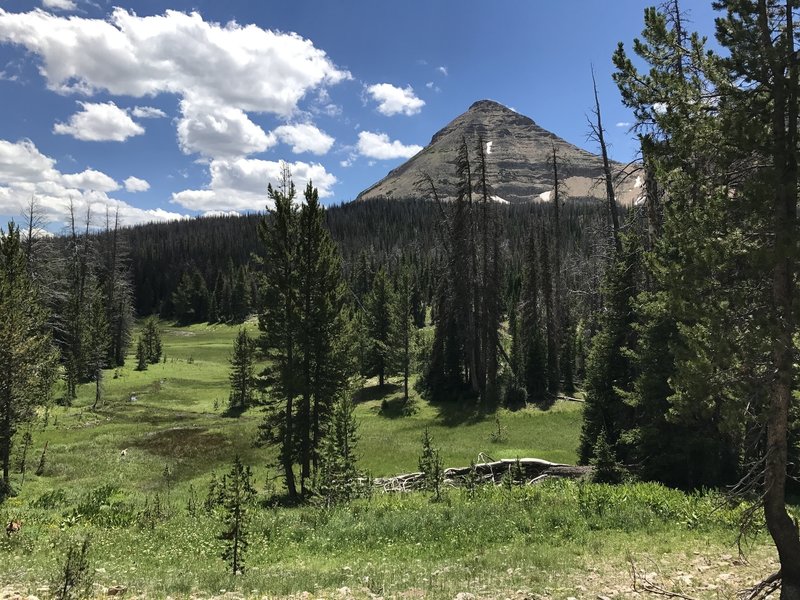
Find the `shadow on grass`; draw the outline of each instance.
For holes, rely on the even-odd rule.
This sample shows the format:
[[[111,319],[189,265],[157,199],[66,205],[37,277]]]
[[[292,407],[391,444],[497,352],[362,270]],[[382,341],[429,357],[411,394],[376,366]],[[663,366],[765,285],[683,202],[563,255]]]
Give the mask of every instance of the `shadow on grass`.
[[[486,416],[496,413],[496,407],[492,406],[488,407],[482,406],[475,398],[469,397],[441,401],[432,401],[431,406],[437,409],[438,413],[437,417],[445,427],[456,427],[462,425],[476,424],[484,420]]]
[[[353,404],[357,404],[384,399],[400,390],[401,386],[389,383],[385,383],[383,387],[378,385],[365,387],[357,391],[352,398]]]
[[[402,395],[392,398],[386,398],[382,401],[379,414],[383,417],[390,419],[404,418],[413,415],[417,410],[414,399],[410,397],[407,402]]]
[[[227,418],[239,418],[247,411],[247,407],[239,406],[228,406],[221,414],[221,416]]]

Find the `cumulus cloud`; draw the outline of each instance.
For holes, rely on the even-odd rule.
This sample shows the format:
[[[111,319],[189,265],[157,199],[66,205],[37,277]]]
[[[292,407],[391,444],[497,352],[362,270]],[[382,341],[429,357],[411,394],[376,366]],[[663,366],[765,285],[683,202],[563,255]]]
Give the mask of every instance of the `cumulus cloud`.
[[[50,9],[66,11],[71,11],[76,9],[76,3],[72,0],[42,0],[43,7]]]
[[[207,157],[235,157],[264,151],[276,144],[274,135],[269,135],[249,118],[245,112],[235,107],[219,107],[192,103],[184,100],[181,104],[182,116],[178,123],[177,130],[179,145],[185,154],[199,153]]]
[[[616,125],[616,127],[621,128],[627,128],[631,126],[631,123],[629,122],[617,122]]]
[[[119,210],[122,221],[128,225],[145,222],[171,220],[185,218],[182,214],[161,209],[141,209],[110,197],[108,193],[119,188],[118,184],[108,175],[89,168],[80,173],[64,174],[55,167],[55,160],[41,153],[29,139],[15,142],[0,139],[0,214],[11,216],[19,215],[33,196],[39,202],[48,220],[57,223],[64,223],[69,213],[71,202],[77,214],[85,215],[88,207],[94,215],[105,215],[106,209]]]
[[[270,183],[274,186],[278,185],[282,171],[282,162],[256,159],[239,158],[232,160],[213,160],[210,165],[211,182],[205,190],[186,190],[172,194],[172,202],[190,210],[201,211],[262,211],[267,204],[267,187]],[[332,187],[338,181],[334,175],[327,172],[324,166],[318,163],[297,162],[287,164],[299,193],[310,180],[318,188],[320,197],[328,197],[332,195]]]
[[[68,135],[82,141],[124,141],[130,137],[143,134],[145,130],[142,126],[132,120],[126,111],[117,107],[114,102],[98,103],[79,102],[83,110],[72,115],[67,123],[56,123],[53,128],[53,133]]]
[[[150,184],[146,180],[138,178],[134,176],[130,176],[123,181],[126,191],[133,193],[140,192],[144,192],[150,190]]]
[[[139,118],[162,118],[167,116],[165,112],[155,107],[147,106],[135,106],[131,111],[134,117]]]
[[[323,155],[327,153],[334,143],[334,139],[310,123],[301,123],[299,124],[290,124],[277,127],[273,132],[276,137],[284,143],[292,146],[292,152],[297,154],[305,152],[310,152],[317,155]]]
[[[91,169],[87,169],[80,173],[62,175],[62,180],[67,186],[87,191],[110,192],[119,189],[119,185],[114,179],[102,172]]]
[[[162,15],[140,17],[122,8],[114,8],[108,20],[57,16],[37,9],[26,13],[11,13],[0,9],[0,41],[20,45],[42,58],[40,70],[51,90],[91,94],[102,89],[112,94],[139,97],[168,93],[176,94],[194,103],[216,106],[230,106],[246,111],[267,112],[288,117],[294,112],[300,99],[311,89],[351,78],[349,72],[337,68],[322,50],[297,34],[265,30],[255,25],[221,24],[205,21],[200,14],[168,10]]]
[[[413,115],[419,113],[425,104],[425,102],[416,96],[413,89],[410,85],[405,88],[400,88],[388,83],[380,83],[367,87],[367,92],[378,105],[377,109],[382,115],[391,116],[397,114]]]
[[[436,69],[444,76],[448,76],[448,71],[446,67],[444,66],[440,66]]]
[[[423,147],[418,145],[405,145],[396,140],[391,141],[388,134],[365,131],[361,131],[359,135],[357,147],[360,154],[366,157],[385,160],[388,159],[405,158],[409,158],[422,150]]]

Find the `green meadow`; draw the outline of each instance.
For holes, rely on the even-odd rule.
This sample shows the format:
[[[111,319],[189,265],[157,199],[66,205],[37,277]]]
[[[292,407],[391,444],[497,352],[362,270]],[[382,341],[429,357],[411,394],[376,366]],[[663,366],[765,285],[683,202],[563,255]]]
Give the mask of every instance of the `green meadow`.
[[[222,325],[179,327],[163,325],[164,361],[138,373],[131,356],[125,368],[105,372],[102,403],[93,411],[94,385],[85,385],[71,408],[56,406],[41,414],[33,428],[24,482],[20,473],[13,475],[19,494],[1,506],[2,518],[22,520],[22,531],[0,541],[0,581],[13,589],[47,597],[69,544],[89,534],[95,595],[102,596],[109,587],[121,586],[129,596],[166,597],[229,595],[260,597],[393,597],[454,598],[460,591],[480,597],[594,597],[606,590],[631,590],[630,563],[660,561],[657,575],[668,589],[690,585],[675,582],[665,575],[707,556],[711,565],[690,583],[705,586],[704,576],[718,573],[720,556],[737,557],[736,536],[743,507],[730,506],[714,493],[688,495],[653,484],[597,485],[584,482],[553,481],[531,487],[484,487],[473,493],[451,488],[437,504],[424,493],[389,495],[379,493],[333,509],[315,504],[286,509],[269,501],[281,488],[273,450],[254,445],[263,411],[256,406],[238,416],[227,415],[228,361],[237,328]],[[497,411],[488,414],[458,405],[432,405],[415,396],[413,415],[397,412],[401,390],[396,384],[380,389],[368,383],[355,397],[360,437],[358,452],[361,469],[376,477],[417,470],[422,430],[429,428],[446,466],[462,466],[482,456],[493,458],[535,457],[574,464],[581,421],[581,403],[559,402],[548,410]],[[222,558],[221,513],[202,508],[212,475],[224,475],[236,454],[252,468],[259,500],[250,509],[249,542],[243,575],[231,576]],[[773,559],[765,537],[758,535],[749,542],[750,563],[730,564],[735,574],[714,584],[721,598],[744,580],[766,574]],[[34,474],[46,447],[41,475]]]

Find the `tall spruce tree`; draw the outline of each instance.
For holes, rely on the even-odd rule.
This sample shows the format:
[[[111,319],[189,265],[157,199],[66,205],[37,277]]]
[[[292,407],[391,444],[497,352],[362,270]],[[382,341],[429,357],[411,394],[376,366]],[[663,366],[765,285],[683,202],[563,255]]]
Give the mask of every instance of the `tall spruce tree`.
[[[345,387],[354,367],[351,346],[352,339],[344,305],[345,291],[339,253],[324,225],[324,210],[319,203],[317,190],[309,183],[305,191],[305,202],[298,212],[294,204],[295,189],[286,167],[279,190],[267,188],[274,207],[258,228],[264,247],[262,290],[263,308],[259,316],[260,344],[271,364],[265,372],[272,405],[262,428],[262,440],[279,445],[279,455],[289,496],[294,499],[299,495],[294,465],[300,466],[300,493],[306,493],[318,473],[319,454],[334,401]]]
[[[229,378],[231,389],[229,396],[229,407],[234,410],[245,410],[253,403],[256,390],[255,365],[255,343],[249,335],[246,328],[241,327],[234,342],[232,355],[230,359],[231,368]]]
[[[263,245],[262,310],[259,314],[260,345],[269,363],[264,376],[269,383],[270,410],[262,427],[261,439],[279,446],[279,460],[283,470],[285,485],[290,498],[297,499],[298,495],[294,467],[296,455],[295,440],[295,402],[299,392],[298,364],[299,309],[297,261],[298,215],[294,201],[296,192],[287,167],[285,165],[279,188],[268,187],[268,196],[273,206],[259,224],[258,233]]]
[[[530,401],[540,404],[546,402],[547,390],[546,348],[542,331],[542,322],[539,298],[539,256],[535,232],[535,228],[531,227],[528,239],[528,245],[525,262],[525,273],[520,304],[520,334],[523,341],[521,345],[522,355],[522,374],[521,378],[527,391],[527,396]]]
[[[2,488],[0,496],[5,497],[11,492],[10,467],[13,436],[19,427],[34,418],[36,407],[42,399],[48,397],[57,360],[48,327],[48,316],[37,293],[37,289],[29,276],[19,230],[13,223],[9,223],[7,231],[0,231],[0,340],[0,446],[0,460],[2,464]]]
[[[782,598],[800,598],[800,537],[784,506],[792,430],[789,415],[795,349],[792,340],[797,331],[792,308],[797,266],[797,208],[798,60],[795,48],[798,5],[796,1],[734,0],[715,3],[724,13],[717,23],[717,38],[730,55],[723,59],[705,51],[701,37],[684,31],[677,2],[646,11],[643,41],[635,40],[633,49],[649,63],[649,73],[638,73],[621,44],[613,59],[618,71],[615,77],[626,102],[636,114],[647,165],[658,187],[664,191],[663,201],[652,209],[655,240],[650,258],[656,289],[644,299],[649,312],[637,358],[645,371],[637,382],[636,398],[642,414],[657,415],[641,423],[642,439],[647,425],[658,427],[658,401],[669,406],[668,424],[683,427],[682,437],[720,439],[721,452],[704,451],[716,465],[713,474],[718,481],[743,481],[761,487],[765,518],[781,559]],[[660,328],[669,333],[672,364],[652,364],[652,343]]]
[[[370,342],[370,348],[368,358],[368,369],[365,375],[378,377],[379,386],[383,387],[387,376],[393,372],[391,339],[392,333],[392,307],[394,303],[392,288],[385,270],[382,266],[374,277],[371,289],[365,304],[367,315],[367,326]]]
[[[397,276],[392,296],[391,315],[391,327],[389,348],[391,352],[392,371],[400,373],[403,377],[404,402],[409,403],[409,382],[413,352],[413,344],[415,327],[413,317],[413,298],[414,290],[409,265],[402,265]]]

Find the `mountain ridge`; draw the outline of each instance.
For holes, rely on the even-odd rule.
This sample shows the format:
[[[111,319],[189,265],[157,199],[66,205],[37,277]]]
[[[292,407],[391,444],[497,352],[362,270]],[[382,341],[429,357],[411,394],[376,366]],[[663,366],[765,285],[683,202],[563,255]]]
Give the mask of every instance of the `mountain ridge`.
[[[553,188],[551,159],[552,147],[556,148],[560,171],[565,175],[563,183],[566,197],[578,199],[605,199],[604,186],[596,184],[604,172],[601,157],[568,142],[540,126],[532,119],[493,100],[483,99],[475,102],[463,113],[432,135],[430,143],[417,153],[357,196],[356,201],[378,198],[420,197],[425,193],[419,189],[418,181],[424,173],[431,176],[441,197],[454,198],[457,153],[462,139],[466,139],[473,157],[475,144],[481,136],[485,144],[489,180],[496,200],[513,203],[549,200]],[[620,186],[617,200],[622,204],[633,204],[641,193],[640,180],[636,179]],[[630,174],[633,170],[618,162],[612,162],[612,170],[616,174]]]

